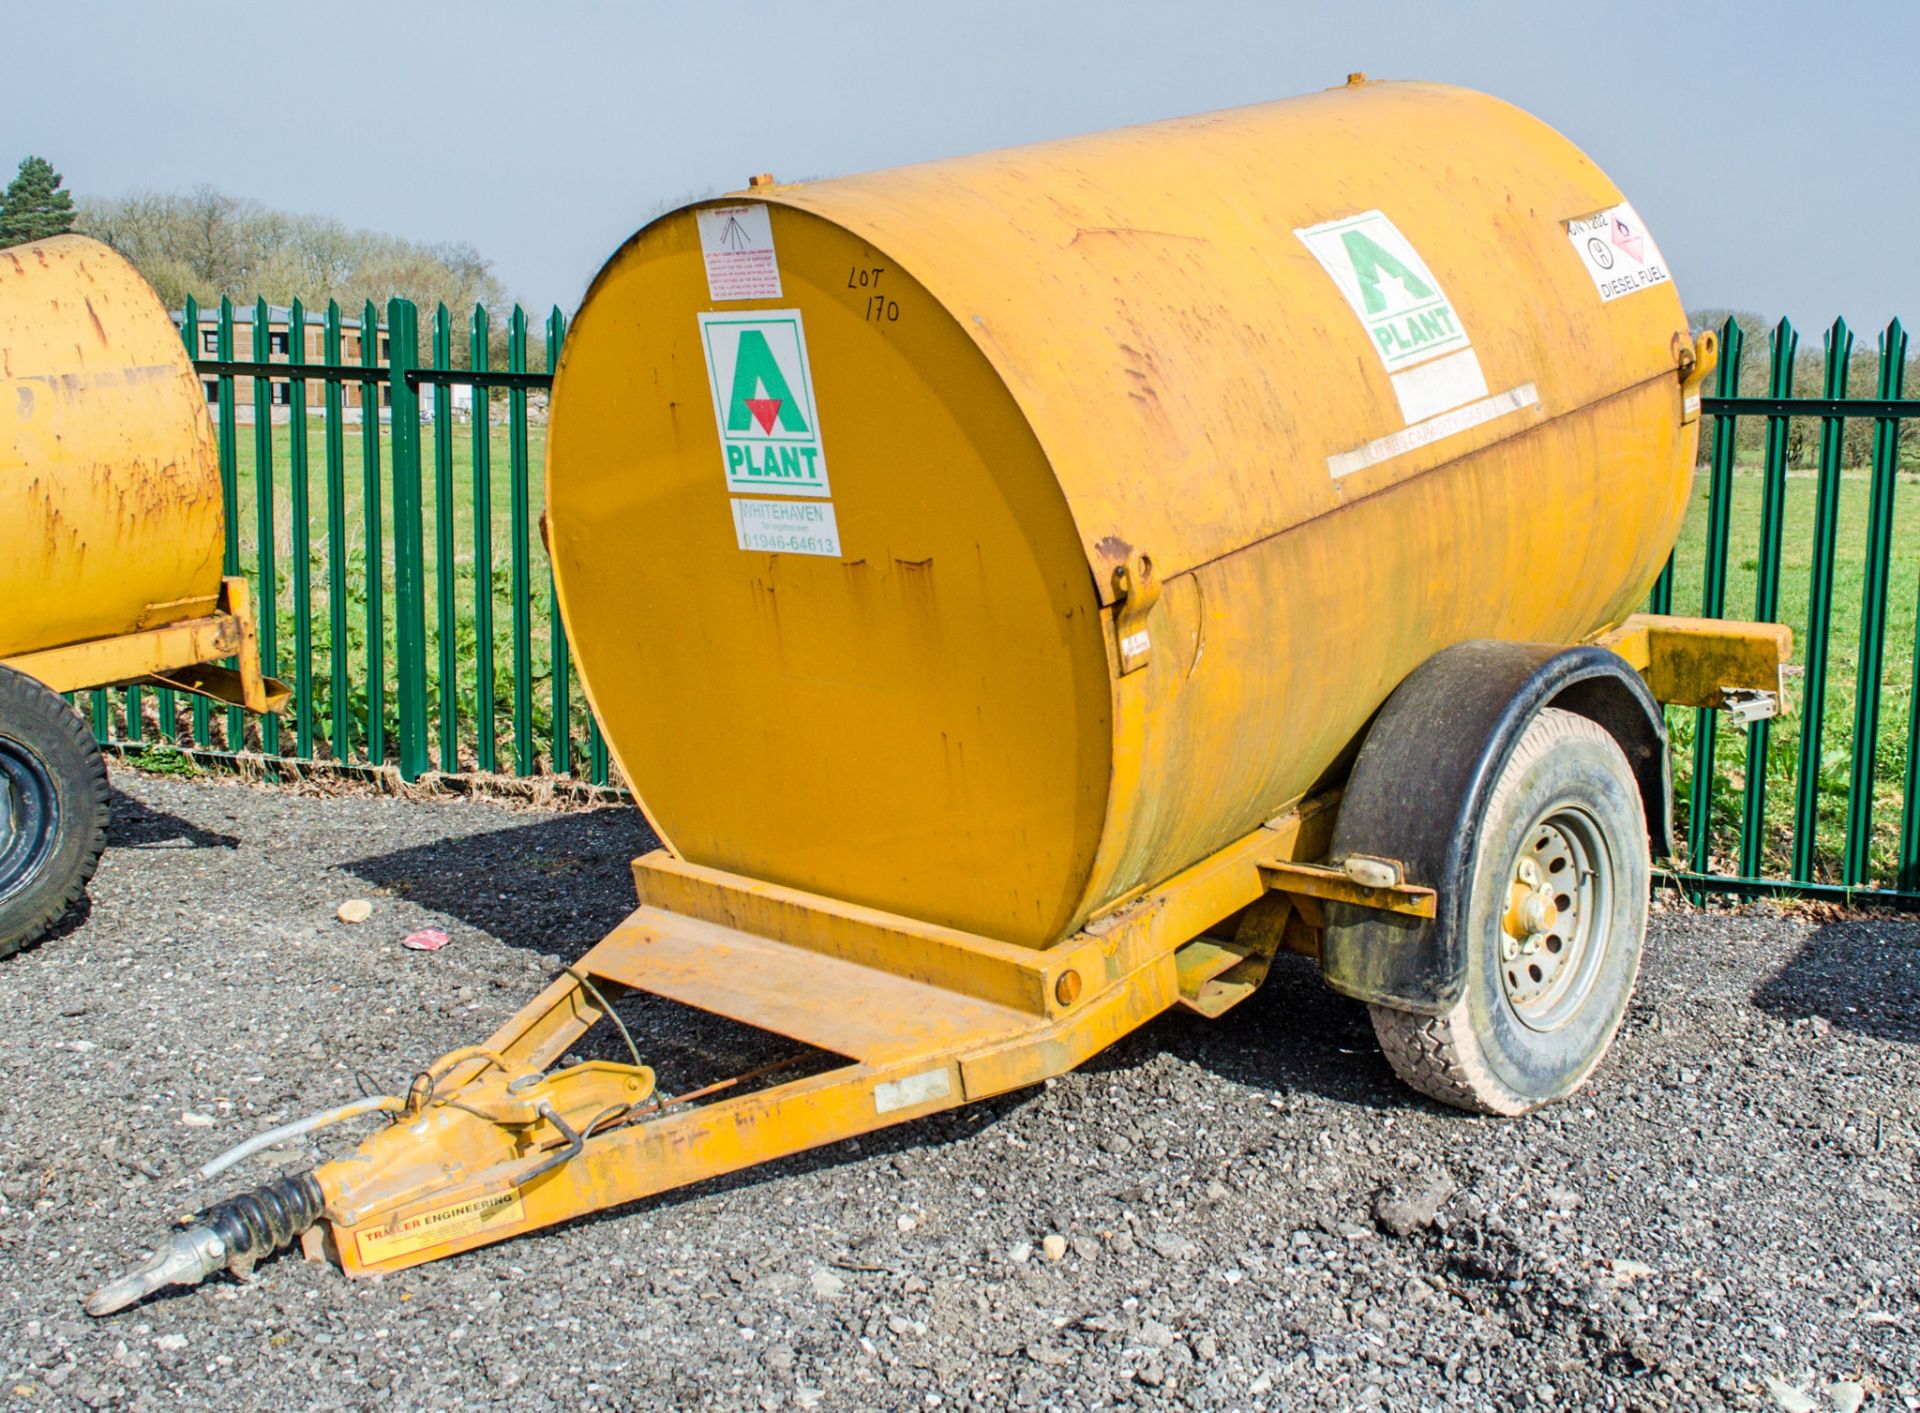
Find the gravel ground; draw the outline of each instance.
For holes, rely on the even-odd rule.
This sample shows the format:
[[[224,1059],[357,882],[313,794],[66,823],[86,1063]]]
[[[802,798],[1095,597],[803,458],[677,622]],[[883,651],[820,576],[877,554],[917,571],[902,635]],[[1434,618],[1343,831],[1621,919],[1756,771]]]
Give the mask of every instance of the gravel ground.
[[[389,1088],[438,1051],[479,1039],[630,907],[625,861],[651,841],[632,810],[538,812],[473,801],[306,795],[117,771],[114,833],[85,917],[0,971],[7,1104],[0,1127],[0,1400],[24,1406],[962,1408],[1021,1406],[1787,1408],[1920,1408],[1916,1115],[1920,1108],[1920,926],[1902,921],[1660,913],[1636,1002],[1610,1062],[1578,1101],[1521,1121],[1473,1119],[1431,1106],[1395,1085],[1362,1010],[1293,965],[1221,1022],[1165,1017],[1072,1076],[1031,1091],[384,1279],[349,1283],[332,1269],[287,1257],[94,1323],[79,1298],[146,1248],[172,1214],[224,1193],[191,1183],[190,1169],[253,1130],[354,1096],[354,1070]],[[778,1042],[655,1001],[626,1011],[670,1090],[782,1050]],[[430,924],[453,936],[438,954],[401,950],[401,935]],[[355,895],[374,901],[370,922],[341,925],[334,908]]]

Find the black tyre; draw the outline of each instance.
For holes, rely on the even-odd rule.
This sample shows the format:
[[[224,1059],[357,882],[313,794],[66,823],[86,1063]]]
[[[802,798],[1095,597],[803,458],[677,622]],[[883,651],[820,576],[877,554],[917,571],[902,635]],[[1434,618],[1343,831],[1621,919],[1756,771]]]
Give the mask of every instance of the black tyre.
[[[1480,822],[1473,858],[1465,994],[1440,1017],[1371,1006],[1376,1033],[1393,1068],[1406,1083],[1443,1103],[1480,1112],[1514,1115],[1572,1094],[1590,1077],[1611,1044],[1625,1011],[1639,968],[1648,910],[1650,861],[1645,816],[1635,777],[1619,746],[1607,732],[1586,717],[1551,708],[1541,711],[1516,745]]]
[[[83,894],[105,845],[109,795],[105,764],[85,721],[59,696],[23,674],[0,667],[0,958],[10,956],[39,939]]]

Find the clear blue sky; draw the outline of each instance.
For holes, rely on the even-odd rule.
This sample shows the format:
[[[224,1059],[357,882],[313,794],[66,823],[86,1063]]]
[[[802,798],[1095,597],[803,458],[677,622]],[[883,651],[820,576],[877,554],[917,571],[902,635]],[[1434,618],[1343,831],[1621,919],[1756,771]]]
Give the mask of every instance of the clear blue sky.
[[[533,304],[574,304],[598,265],[645,217],[672,201],[738,187],[752,171],[799,178],[868,169],[1311,91],[1361,69],[1378,78],[1431,78],[1482,88],[1537,113],[1585,148],[1634,201],[1669,259],[1689,306],[1736,305],[1818,326],[1840,313],[1869,335],[1894,313],[1920,320],[1920,189],[1912,150],[1920,108],[1910,69],[1920,51],[1920,6],[1897,0],[1843,4],[1500,0],[1325,4],[1017,0],[961,3],[521,3],[68,3],[7,7],[0,161],[45,154],[82,195],[208,184],[285,209],[320,212],[413,238],[467,240],[489,256],[511,292]]]

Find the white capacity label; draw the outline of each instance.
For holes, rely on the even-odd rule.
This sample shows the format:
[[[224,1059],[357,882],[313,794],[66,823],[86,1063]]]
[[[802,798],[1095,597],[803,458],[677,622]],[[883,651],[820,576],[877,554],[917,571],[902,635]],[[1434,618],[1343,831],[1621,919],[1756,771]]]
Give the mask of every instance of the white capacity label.
[[[696,214],[711,299],[719,301],[782,297],[782,290],[767,206],[757,203],[699,209]]]
[[[738,546],[743,551],[806,554],[838,558],[842,554],[834,507],[830,502],[732,499],[731,504]]]
[[[1586,271],[1593,280],[1603,303],[1671,281],[1662,255],[1630,203],[1625,203],[1567,222],[1568,236]]]

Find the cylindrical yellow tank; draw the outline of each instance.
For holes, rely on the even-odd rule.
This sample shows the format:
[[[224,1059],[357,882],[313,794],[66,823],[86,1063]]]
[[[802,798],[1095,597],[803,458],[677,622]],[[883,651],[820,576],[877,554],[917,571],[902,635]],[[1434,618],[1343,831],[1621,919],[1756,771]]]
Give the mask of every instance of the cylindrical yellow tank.
[[[126,260],[99,242],[70,234],[0,250],[0,551],[0,658],[157,627],[213,611],[222,572],[222,501],[215,442],[200,386],[173,322],[149,285]]]
[[[1567,140],[1507,103],[1439,84],[1354,84],[1315,96],[869,175],[752,191],[660,217],[620,250],[596,279],[565,344],[549,433],[547,493],[559,596],[588,692],[618,762],[664,841],[687,860],[1025,944],[1044,945],[1332,784],[1374,709],[1430,653],[1465,638],[1571,642],[1623,617],[1643,598],[1679,527],[1697,438],[1676,371],[1688,325],[1657,250],[1617,188]]]

